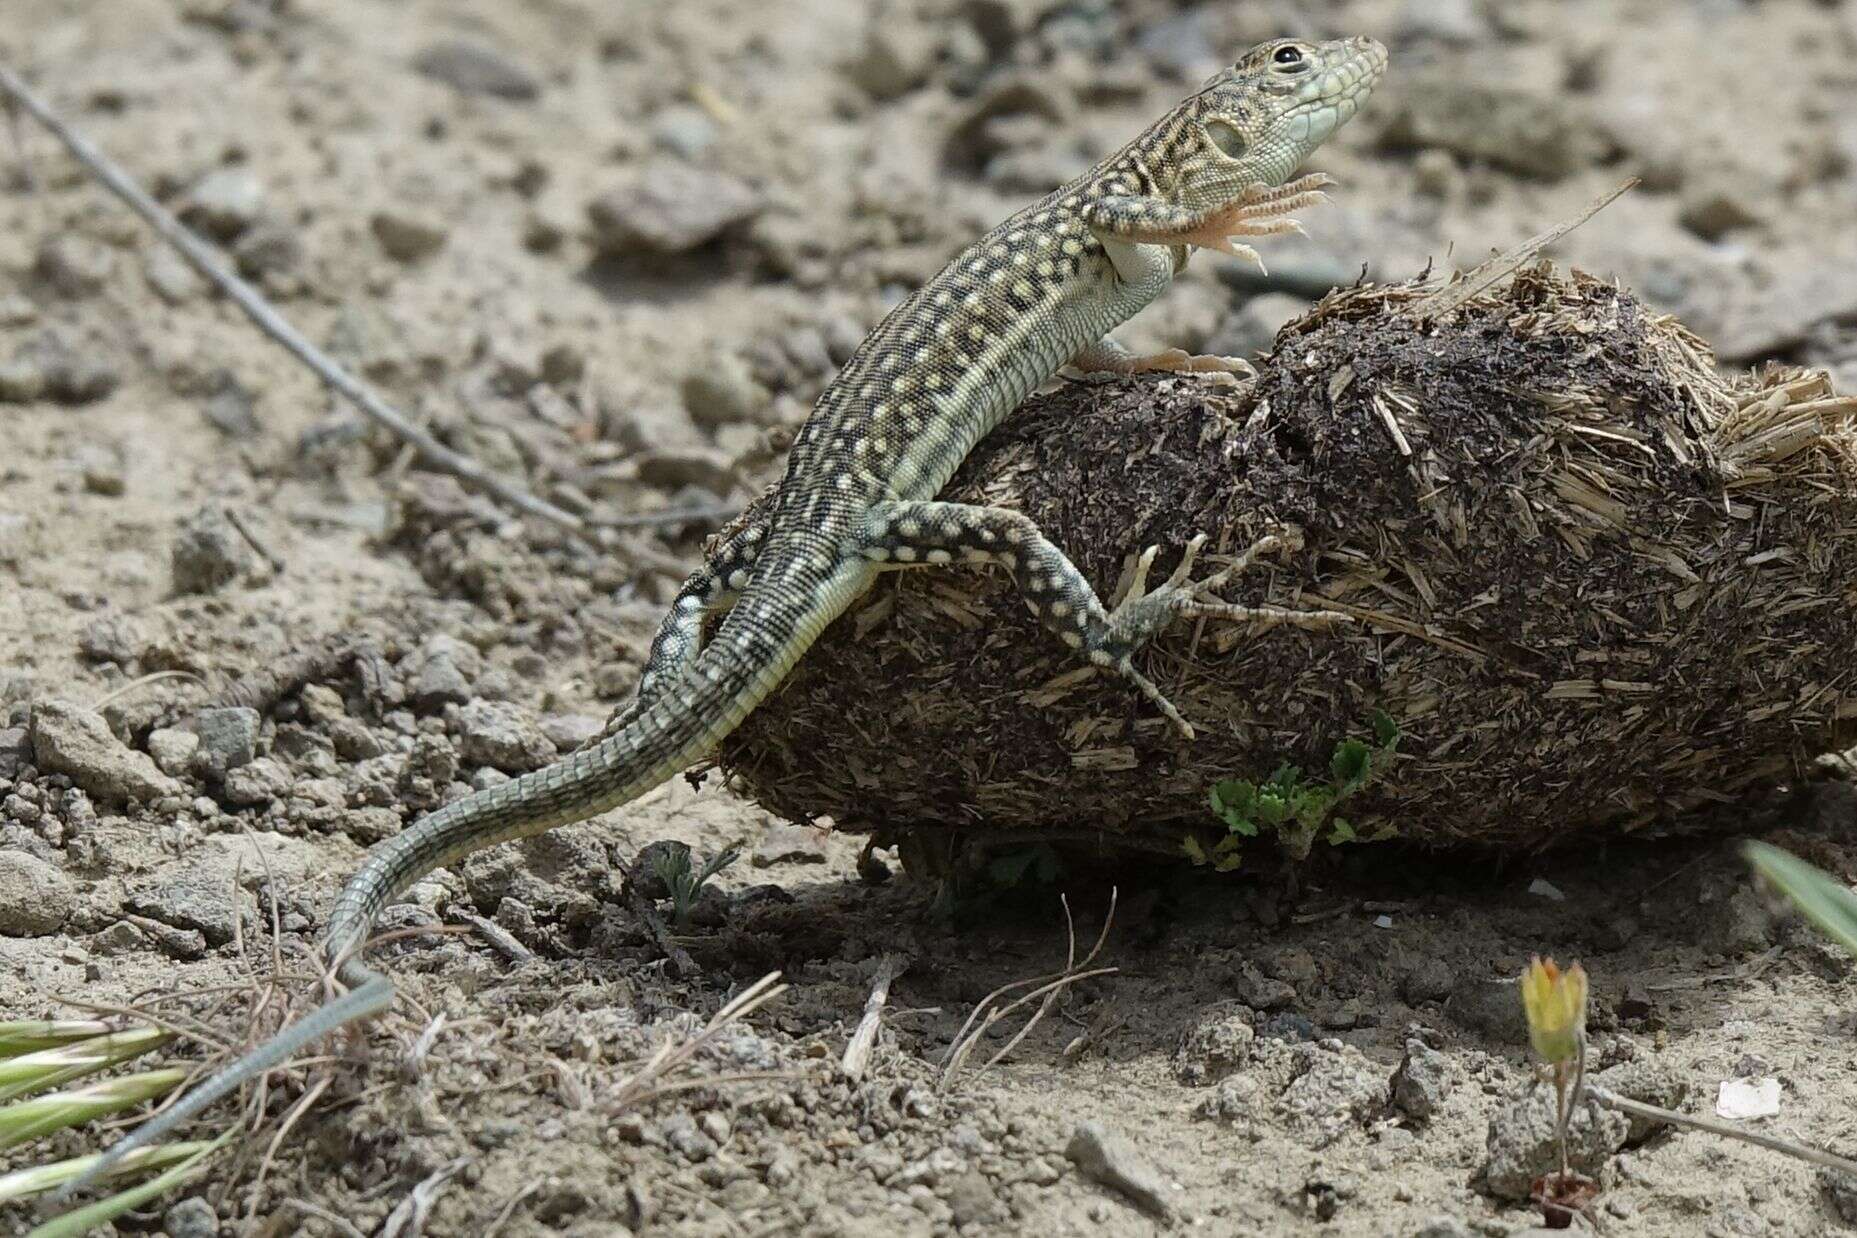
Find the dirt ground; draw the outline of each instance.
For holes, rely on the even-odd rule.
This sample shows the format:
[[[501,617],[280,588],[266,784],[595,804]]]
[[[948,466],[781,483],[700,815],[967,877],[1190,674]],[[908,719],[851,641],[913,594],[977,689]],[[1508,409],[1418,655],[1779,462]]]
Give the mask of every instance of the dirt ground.
[[[1630,174],[1645,182],[1552,251],[1682,317],[1739,366],[1777,357],[1857,373],[1857,3],[1378,0],[1178,6],[1165,0],[795,0],[791,3],[430,0],[8,0],[0,57],[215,243],[309,335],[486,465],[594,517],[698,508],[690,520],[620,533],[595,553],[419,470],[184,269],[28,121],[0,135],[0,1017],[71,1016],[59,995],[113,1003],[243,981],[268,970],[273,909],[293,976],[364,847],[449,797],[536,766],[583,742],[630,692],[649,633],[708,529],[774,473],[783,435],[883,310],[988,224],[1131,135],[1243,46],[1268,36],[1369,33],[1389,44],[1393,69],[1372,104],[1314,160],[1342,184],[1305,237],[1267,245],[1272,281],[1206,257],[1124,336],[1131,345],[1251,352],[1329,283],[1472,262],[1564,218]],[[1782,1106],[1761,1128],[1850,1151],[1857,1078],[1851,961],[1769,912],[1726,842],[1638,840],[1580,853],[1506,858],[1402,855],[1288,884],[1161,871],[1125,874],[1100,965],[995,1066],[1023,1014],[997,1024],[951,1082],[940,1062],[981,997],[1064,965],[1063,909],[1042,889],[949,916],[923,885],[859,864],[860,840],[778,824],[709,778],[423,880],[382,927],[494,926],[405,936],[376,952],[402,997],[268,1167],[228,1162],[120,1232],[366,1234],[437,1171],[426,1234],[1109,1234],[1505,1235],[1536,1223],[1503,1176],[1537,1102],[1512,979],[1533,952],[1583,960],[1594,979],[1594,1056],[1623,1090],[1711,1113],[1723,1079],[1777,1076]],[[1857,1224],[1857,1194],[1794,1160],[1695,1134],[1611,1132],[1599,1127],[1607,1233],[1809,1236]],[[665,948],[624,888],[639,850],[657,839],[744,850]],[[643,1060],[776,968],[790,989],[709,1041],[671,1091],[623,1112],[615,1097]],[[1819,862],[1849,871],[1850,805],[1832,794],[1763,817]],[[838,1063],[879,970],[901,962],[868,1073],[853,1083]],[[1107,886],[1068,890],[1085,946],[1109,911]],[[1079,1166],[1099,1136],[1137,1182],[1120,1190]],[[260,709],[219,708],[230,685],[270,675]],[[274,1115],[298,1094],[306,1068],[271,1096]],[[93,1130],[52,1140],[52,1154],[81,1152]]]

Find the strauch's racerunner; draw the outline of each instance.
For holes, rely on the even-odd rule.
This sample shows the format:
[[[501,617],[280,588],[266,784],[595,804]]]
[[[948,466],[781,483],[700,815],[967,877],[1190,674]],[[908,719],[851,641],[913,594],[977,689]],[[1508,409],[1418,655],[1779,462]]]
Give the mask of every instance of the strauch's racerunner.
[[[1384,73],[1387,53],[1374,40],[1357,38],[1327,42],[1275,41],[1254,48],[1119,152],[994,228],[884,318],[825,390],[797,436],[769,515],[724,540],[685,584],[654,639],[636,697],[599,742],[547,768],[451,802],[373,849],[338,897],[321,950],[342,994],[224,1069],[110,1150],[86,1179],[99,1177],[129,1151],[159,1140],[197,1111],[344,1025],[381,1012],[392,1002],[391,982],[362,963],[362,947],[382,906],[427,872],[495,844],[540,833],[624,805],[703,758],[783,679],[827,625],[864,593],[880,571],[925,564],[1003,566],[1046,627],[1090,662],[1126,677],[1185,736],[1192,729],[1132,658],[1157,631],[1185,616],[1310,625],[1335,616],[1240,607],[1220,601],[1215,591],[1278,540],[1265,539],[1209,578],[1192,580],[1196,539],[1168,580],[1146,591],[1147,550],[1125,601],[1109,611],[1068,558],[1019,512],[934,501],[972,447],[1060,367],[1112,372],[1233,370],[1235,361],[1174,351],[1134,357],[1107,334],[1162,294],[1197,247],[1256,259],[1238,239],[1297,230],[1290,213],[1321,201],[1325,176],[1290,177],[1307,157],[1358,110]],[[705,644],[705,618],[726,606],[729,612]]]

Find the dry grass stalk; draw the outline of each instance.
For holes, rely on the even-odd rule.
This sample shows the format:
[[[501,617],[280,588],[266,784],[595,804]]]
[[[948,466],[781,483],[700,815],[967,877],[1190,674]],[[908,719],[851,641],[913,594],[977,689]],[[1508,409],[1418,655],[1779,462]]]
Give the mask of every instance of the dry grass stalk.
[[[999,1063],[1028,1036],[1054,1006],[1062,992],[1082,980],[1117,972],[1115,967],[1090,968],[1104,947],[1113,922],[1116,904],[1116,891],[1112,888],[1110,904],[1096,942],[1081,963],[1076,959],[1076,938],[1067,896],[1060,897],[1066,921],[1067,943],[1066,966],[1058,972],[1000,986],[985,996],[975,1007],[951,1043],[938,1083],[938,1090],[946,1091],[974,1050],[994,1025],[1033,1000],[1044,998],[1039,1007],[1013,1037],[978,1069],[984,1071]],[[1007,1005],[993,1007],[993,1003],[1016,991],[1030,986],[1036,986]]]
[[[661,1096],[695,1086],[707,1086],[717,1083],[774,1077],[764,1073],[707,1077],[683,1081],[669,1081],[671,1077],[688,1065],[701,1051],[715,1043],[728,1028],[784,993],[788,986],[779,983],[780,973],[776,971],[767,974],[723,1006],[696,1035],[667,1040],[635,1071],[620,1081],[607,1108],[616,1113],[637,1108]]]

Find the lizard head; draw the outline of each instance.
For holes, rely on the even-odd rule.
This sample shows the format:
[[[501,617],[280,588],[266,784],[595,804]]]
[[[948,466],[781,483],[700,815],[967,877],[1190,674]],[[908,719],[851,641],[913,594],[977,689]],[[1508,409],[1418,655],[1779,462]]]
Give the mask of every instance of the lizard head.
[[[1383,75],[1388,60],[1384,47],[1372,38],[1357,37],[1323,42],[1283,39],[1260,44],[1210,80],[1177,110],[1159,161],[1173,170],[1171,192],[1182,205],[1207,208],[1229,200],[1241,187],[1261,183],[1273,186],[1283,183],[1315,149],[1357,112]]]

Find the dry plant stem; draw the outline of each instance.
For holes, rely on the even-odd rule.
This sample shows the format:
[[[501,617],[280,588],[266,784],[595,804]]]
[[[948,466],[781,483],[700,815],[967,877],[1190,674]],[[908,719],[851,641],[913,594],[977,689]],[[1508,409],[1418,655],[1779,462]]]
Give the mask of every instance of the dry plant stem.
[[[453,1178],[473,1161],[474,1157],[466,1156],[458,1158],[439,1168],[415,1185],[409,1195],[396,1206],[383,1223],[379,1231],[380,1238],[419,1238],[423,1233],[433,1205],[439,1193]]]
[[[199,676],[191,672],[176,670],[166,670],[149,673],[119,686],[92,703],[91,710],[97,711],[151,684],[172,679],[186,679],[204,685],[204,680]]]
[[[1777,1137],[1741,1129],[1710,1119],[1681,1114],[1661,1107],[1630,1099],[1602,1087],[1587,1085],[1585,1093],[1603,1105],[1628,1115],[1666,1123],[1671,1125],[1705,1132],[1748,1143],[1829,1168],[1857,1176],[1857,1162],[1830,1152]]]
[[[862,1079],[874,1046],[891,985],[907,966],[907,962],[893,955],[884,957],[877,968],[871,993],[867,1001],[860,1021],[849,1041],[842,1059],[842,1071],[853,1083]]]
[[[748,1015],[784,992],[787,986],[779,982],[780,972],[769,973],[721,1008],[697,1035],[661,1045],[640,1068],[620,1083],[611,1107],[615,1113],[634,1108],[663,1091],[657,1081],[686,1065],[694,1056],[732,1023]]]
[[[1079,964],[1075,957],[1075,934],[1067,897],[1061,897],[1067,928],[1067,961],[1064,969],[1057,973],[1000,986],[984,997],[964,1023],[952,1044],[937,1087],[945,1090],[979,1042],[993,1025],[1028,1003],[1042,996],[1044,1000],[1039,1009],[1015,1035],[980,1068],[984,1071],[995,1065],[1013,1050],[1048,1013],[1062,990],[1082,980],[1116,972],[1119,968],[1109,967],[1087,970],[1103,948],[1112,925],[1116,906],[1117,890],[1112,888],[1110,905],[1098,938],[1088,955]],[[1036,986],[1006,1006],[990,1009],[991,1004],[1008,993],[1029,986]],[[976,1026],[975,1021],[985,1011],[985,1018]]]
[[[742,510],[738,504],[705,504],[656,512],[636,513],[590,517],[588,522],[596,527],[616,530],[654,528],[684,524],[712,527],[735,517]]]
[[[629,901],[632,912],[639,922],[645,925],[676,975],[683,977],[694,977],[701,971],[694,960],[675,940],[668,927],[651,902],[634,891],[630,891]]]
[[[512,1196],[484,1231],[484,1238],[497,1238],[517,1207],[525,1200],[541,1188],[542,1182],[533,1180]]]
[[[1426,319],[1440,317],[1472,299],[1518,268],[1547,246],[1557,241],[1589,220],[1602,209],[1639,183],[1639,178],[1634,177],[1598,197],[1577,215],[1534,236],[1484,262],[1466,274],[1462,280],[1435,293],[1414,305],[1411,311],[1415,317]]]
[[[254,551],[262,557],[271,568],[274,574],[281,575],[285,572],[287,565],[285,560],[256,535],[242,515],[234,508],[228,506],[222,509],[228,521]]]
[[[296,1198],[290,1198],[281,1201],[282,1206],[290,1208],[321,1220],[348,1238],[367,1238],[364,1234],[350,1222],[337,1214],[318,1205]]]
[[[534,954],[505,929],[484,917],[464,912],[459,918],[476,930],[490,945],[512,963],[522,964],[534,960]]]
[[[511,506],[576,534],[587,527],[578,517],[490,474],[477,462],[444,446],[315,346],[269,305],[259,292],[223,266],[209,248],[143,190],[129,176],[56,115],[52,109],[7,68],[0,65],[0,91],[37,120],[105,187],[117,196],[245,312],[258,328],[298,359],[369,418],[413,447],[431,467],[449,474]]]
[[[311,1085],[285,1115],[261,1159],[254,1182],[254,1187],[261,1187],[267,1177],[277,1152],[283,1141],[301,1117],[330,1086],[333,1077],[325,1074]]]

